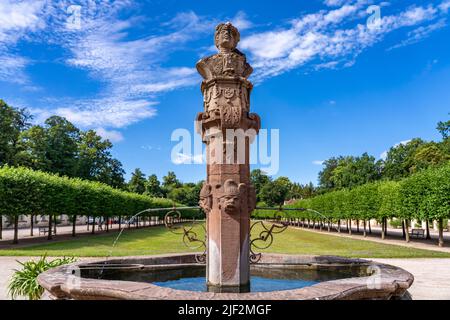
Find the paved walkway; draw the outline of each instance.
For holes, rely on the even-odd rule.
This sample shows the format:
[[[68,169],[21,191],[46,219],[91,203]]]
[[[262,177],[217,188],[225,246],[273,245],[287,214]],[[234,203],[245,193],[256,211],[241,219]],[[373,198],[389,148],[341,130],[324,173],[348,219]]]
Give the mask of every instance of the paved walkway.
[[[30,228],[22,228],[18,229],[18,233],[19,241],[23,239],[38,238],[46,237],[43,233],[39,234],[39,228],[35,227],[33,230],[33,236],[30,235]],[[10,228],[8,229],[3,229],[2,236],[2,241],[12,240],[14,236],[14,230]],[[72,230],[71,224],[66,226],[57,226],[57,234],[71,234]],[[89,232],[86,225],[76,225],[76,233],[78,234],[85,233]],[[114,224],[111,228],[118,229],[118,224]],[[98,229],[96,226],[96,231]]]
[[[409,290],[414,300],[450,300],[450,259],[375,259],[382,263],[391,264],[402,268],[412,273],[415,277],[415,281]],[[34,258],[26,257],[0,257],[0,300],[10,299],[7,295],[7,286],[9,279],[13,273],[13,269],[21,267],[15,260],[26,261]]]
[[[414,275],[415,280],[409,291],[412,296],[413,300],[450,300],[450,259],[425,259],[374,259],[377,261],[397,266],[406,270]]]
[[[22,228],[18,229],[18,233],[19,241],[23,239],[38,238],[45,238],[44,234],[39,234],[39,227],[35,227],[33,230],[33,236],[31,236],[30,228]],[[6,229],[3,229],[2,234],[2,241],[8,240],[12,240],[14,236],[14,230],[10,228]],[[72,225],[65,225],[63,226],[57,226],[57,234],[72,234]],[[88,231],[86,223],[80,225],[76,225],[76,233],[79,234],[90,233],[90,227]],[[111,230],[119,230],[119,224],[113,224],[108,228]],[[128,226],[124,223],[121,224],[122,228]],[[107,228],[102,224],[102,230],[105,230]],[[140,222],[139,225],[144,226],[144,222]],[[145,222],[145,226],[149,226],[149,222]],[[96,227],[96,232],[99,230],[97,225]],[[132,224],[132,228],[134,228],[135,224]],[[154,223],[154,221],[151,221],[152,226]],[[164,222],[160,220],[160,223]]]

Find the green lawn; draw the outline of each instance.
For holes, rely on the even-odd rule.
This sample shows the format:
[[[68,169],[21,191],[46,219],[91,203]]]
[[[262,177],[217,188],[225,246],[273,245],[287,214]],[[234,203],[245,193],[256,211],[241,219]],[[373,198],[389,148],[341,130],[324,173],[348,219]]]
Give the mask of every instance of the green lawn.
[[[118,232],[93,236],[85,236],[73,240],[42,244],[16,249],[0,250],[0,256],[37,256],[45,254],[52,256],[82,256],[101,257],[106,256],[145,255],[197,251],[201,250],[190,250],[183,245],[181,235],[172,234],[163,227],[154,227],[135,230],[125,230],[113,249],[112,245],[117,236]],[[288,228],[284,233],[276,234],[274,243],[266,252],[297,254],[332,255],[366,258],[401,258],[450,257],[450,254],[438,252],[377,243],[373,242],[345,238]],[[202,230],[199,226],[197,231]]]

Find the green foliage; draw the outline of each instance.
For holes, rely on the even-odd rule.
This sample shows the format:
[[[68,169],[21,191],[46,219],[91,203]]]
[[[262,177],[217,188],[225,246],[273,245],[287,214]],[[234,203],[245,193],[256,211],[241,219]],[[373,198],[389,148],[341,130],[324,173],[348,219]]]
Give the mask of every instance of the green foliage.
[[[288,195],[291,188],[291,183],[288,178],[284,177],[280,177],[275,180],[265,184],[262,188],[260,193],[261,195],[261,199],[270,206],[278,206],[283,205],[285,200],[286,200]]]
[[[168,198],[176,202],[184,204],[190,206],[197,206],[199,202],[199,196],[200,192],[203,182],[200,182],[196,184],[190,183],[185,184],[182,186],[177,188],[173,188],[168,194]]]
[[[52,116],[46,120],[43,126],[37,125],[33,126],[28,129],[21,132],[17,143],[17,152],[15,165],[25,166],[34,169],[78,178],[106,183],[112,186],[122,188],[124,184],[122,164],[116,159],[112,158],[110,151],[112,145],[110,141],[102,139],[94,130],[81,131],[65,118],[56,116]]]
[[[173,207],[173,201],[166,199],[152,198],[148,196],[119,190],[98,182],[87,181],[76,178],[60,177],[56,175],[24,168],[5,167],[0,168],[0,214],[12,216],[36,214],[45,215],[58,215],[58,214],[100,216],[130,216],[148,208]],[[164,211],[150,214],[164,216]]]
[[[402,220],[398,219],[391,219],[389,222],[390,226],[394,228],[400,228],[402,225]]]
[[[5,164],[14,165],[17,163],[17,155],[19,151],[17,147],[21,131],[28,128],[31,117],[24,109],[17,109],[10,106],[0,99],[0,166]]]
[[[450,217],[450,161],[448,163],[439,167],[424,170],[400,181],[382,181],[366,184],[350,189],[346,189],[325,193],[309,199],[303,199],[287,207],[294,208],[306,208],[318,211],[322,216],[310,211],[296,211],[290,216],[307,219],[357,219],[362,220],[388,218],[431,220],[445,219]],[[255,212],[253,217],[260,217],[261,212]]]
[[[170,194],[171,191],[176,188],[182,187],[182,183],[177,179],[176,175],[173,171],[169,171],[167,175],[163,177],[163,181],[162,185],[163,191],[165,194]]]
[[[17,261],[22,267],[21,271],[16,269],[10,281],[8,287],[8,292],[12,299],[15,299],[20,296],[26,297],[30,300],[39,300],[44,292],[44,288],[39,285],[36,278],[42,273],[52,268],[74,262],[76,259],[72,257],[65,257],[47,261],[46,256],[42,256],[38,261],[31,260],[24,263]]]
[[[128,190],[135,193],[142,194],[145,192],[146,188],[146,183],[145,174],[138,168],[136,168],[134,172],[133,171],[132,176],[128,184]]]
[[[383,177],[387,179],[394,180],[398,180],[406,177],[410,175],[415,164],[415,153],[426,143],[421,139],[417,138],[405,143],[401,143],[393,147],[388,151],[383,170]]]
[[[449,138],[450,130],[450,120],[448,120],[444,122],[442,121],[437,124],[437,130],[441,133],[443,140],[445,140]]]
[[[325,192],[347,188],[352,188],[366,183],[375,181],[380,179],[381,165],[381,161],[375,161],[374,157],[365,153],[359,157],[354,157],[352,156],[333,158],[323,161],[324,169],[319,174],[319,182],[321,191]]]
[[[258,169],[256,169],[251,171],[250,178],[252,185],[254,186],[257,197],[257,202],[262,201],[260,193],[262,188],[271,181],[271,178],[265,174],[262,170]]]
[[[150,196],[157,197],[163,197],[164,195],[160,182],[155,174],[153,174],[148,177],[145,187],[145,194]]]

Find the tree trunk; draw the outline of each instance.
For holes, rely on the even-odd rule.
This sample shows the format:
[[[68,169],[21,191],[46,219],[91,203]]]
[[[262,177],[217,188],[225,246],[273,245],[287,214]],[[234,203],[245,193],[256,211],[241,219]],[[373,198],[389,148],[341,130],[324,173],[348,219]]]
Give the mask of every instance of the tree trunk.
[[[77,216],[75,215],[73,215],[72,228],[72,237],[75,237],[76,235],[76,222]]]
[[[359,229],[359,220],[356,220],[357,228],[357,232],[358,234],[360,230]]]
[[[121,226],[122,222],[120,214],[118,219],[120,220],[118,220],[119,224],[119,230],[121,230]]]
[[[427,218],[426,223],[426,239],[429,239],[427,240],[431,239],[430,232],[429,224],[429,220]]]
[[[384,240],[386,235],[385,234],[385,226],[386,218],[383,217],[381,221],[381,239]]]
[[[91,229],[91,234],[94,234],[95,232],[95,226],[96,218],[97,217],[93,216]]]
[[[34,234],[34,216],[32,215],[29,217],[31,218],[30,223],[30,236],[33,236]]]
[[[409,232],[409,228],[408,221],[407,219],[404,220],[405,232],[405,238],[406,242],[410,242]]]
[[[18,242],[18,219],[19,219],[18,215],[15,215],[14,218],[14,235],[13,244],[17,244]]]
[[[57,215],[55,215],[54,218],[54,235],[58,234],[57,233]]]
[[[331,230],[331,222],[329,219],[328,224],[328,232],[332,231]]]
[[[366,229],[366,221],[364,218],[363,223],[363,236],[366,237],[367,236]]]
[[[439,239],[438,243],[439,247],[443,247],[444,245],[443,228],[443,220],[442,218],[438,220],[439,237]]]
[[[352,235],[352,226],[351,223],[352,225],[352,220],[350,219],[349,218],[348,227],[348,231],[349,235]]]
[[[338,223],[338,233],[341,233],[341,221],[339,218]]]
[[[48,235],[47,239],[50,240],[52,240],[52,216],[50,213],[48,217],[49,218],[48,225]]]
[[[105,218],[106,226],[106,232],[109,232],[109,218],[107,217]]]
[[[384,218],[384,223],[385,235],[387,238],[388,234],[388,227],[387,218]]]
[[[89,231],[89,216],[87,216],[87,231]]]
[[[3,225],[3,217],[4,216],[0,215],[0,239],[2,239]]]
[[[368,220],[368,222],[369,234],[372,234],[371,225],[371,220]]]
[[[405,240],[406,239],[405,228],[405,224],[403,219],[402,222],[402,236]]]

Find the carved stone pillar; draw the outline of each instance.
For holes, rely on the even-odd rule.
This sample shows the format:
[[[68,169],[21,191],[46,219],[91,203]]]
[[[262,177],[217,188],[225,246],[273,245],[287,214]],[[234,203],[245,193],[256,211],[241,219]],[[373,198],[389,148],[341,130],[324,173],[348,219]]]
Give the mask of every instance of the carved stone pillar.
[[[249,151],[250,144],[260,129],[260,117],[250,112],[250,93],[253,85],[247,79],[253,70],[246,61],[245,55],[236,49],[239,38],[239,31],[229,23],[217,25],[215,35],[215,43],[220,53],[200,60],[197,64],[197,69],[204,79],[201,88],[204,99],[204,111],[197,115],[198,130],[207,146],[207,178],[200,195],[200,204],[207,215],[207,282],[209,290],[221,292],[238,292],[247,291],[249,287],[249,245],[250,215],[256,204],[255,190],[250,182]]]

